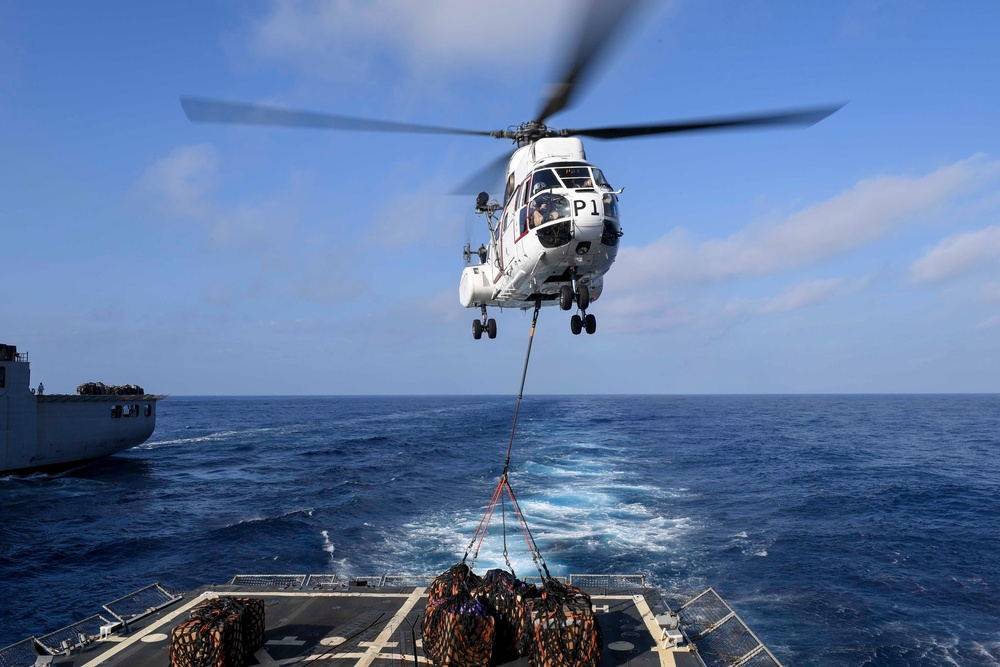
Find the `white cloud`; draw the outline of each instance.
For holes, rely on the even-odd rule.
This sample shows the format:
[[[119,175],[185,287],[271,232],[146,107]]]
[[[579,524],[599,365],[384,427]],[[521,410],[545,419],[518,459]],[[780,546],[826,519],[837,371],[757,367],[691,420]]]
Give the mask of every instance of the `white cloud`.
[[[214,247],[235,249],[255,257],[264,269],[284,268],[289,262],[288,239],[293,238],[297,226],[300,183],[293,177],[287,192],[230,206],[221,205],[215,201],[215,189],[219,180],[221,160],[216,149],[210,144],[179,146],[147,169],[137,188],[140,199],[151,200],[166,216],[198,223],[206,230],[208,240]]]
[[[203,217],[207,213],[205,196],[215,185],[218,179],[219,157],[215,147],[209,144],[198,144],[178,147],[147,169],[140,187],[146,192],[152,194],[161,209],[168,214],[191,218]]]
[[[407,0],[272,0],[263,16],[251,24],[246,44],[251,52],[263,58],[289,64],[312,74],[335,80],[357,80],[363,78],[373,63],[386,57],[387,52],[411,71],[438,75],[441,71],[498,65],[510,68],[541,63],[551,66],[556,53],[570,44],[582,18],[581,3],[570,0],[550,0],[542,5],[533,0],[428,0],[420,3]],[[671,12],[675,3],[662,1],[650,4],[643,23],[650,24],[653,14]]]
[[[752,224],[724,239],[715,239],[695,244],[684,229],[676,229],[646,247],[622,247],[615,278],[631,287],[667,283],[717,282],[764,275],[809,264],[853,250],[888,234],[897,226],[980,186],[1000,172],[1000,163],[978,155],[943,167],[922,177],[886,176],[862,180],[849,190],[827,200],[801,210],[778,222],[760,222]]]
[[[843,277],[824,280],[818,280],[799,284],[784,292],[766,301],[758,311],[762,314],[770,314],[793,311],[828,300],[840,290],[844,283]]]
[[[1000,303],[1000,283],[996,282],[992,282],[982,286],[978,295],[978,300],[990,303]]]
[[[275,1],[270,4],[266,14],[251,26],[249,48],[260,56],[306,68],[330,78],[358,78],[378,53],[392,47],[411,69],[434,67],[452,68],[487,63],[517,64],[537,60],[539,51],[547,49],[553,37],[563,34],[572,0],[550,0],[541,12],[533,0],[511,0],[487,3],[464,0],[442,0],[412,3],[407,0],[317,0]]]
[[[1000,315],[989,318],[981,322],[977,325],[977,329],[981,329],[1000,328]]]
[[[914,262],[910,268],[910,278],[915,282],[927,282],[938,281],[957,276],[979,268],[990,263],[1000,263],[1000,226],[991,226],[983,229],[954,236],[944,239],[921,258]]]
[[[362,220],[367,228],[365,239],[378,247],[390,250],[399,250],[424,242],[437,240],[453,247],[462,237],[462,223],[469,205],[466,201],[440,194],[446,190],[444,186],[434,182],[423,184],[416,190],[395,195],[383,201],[374,212],[372,220]]]

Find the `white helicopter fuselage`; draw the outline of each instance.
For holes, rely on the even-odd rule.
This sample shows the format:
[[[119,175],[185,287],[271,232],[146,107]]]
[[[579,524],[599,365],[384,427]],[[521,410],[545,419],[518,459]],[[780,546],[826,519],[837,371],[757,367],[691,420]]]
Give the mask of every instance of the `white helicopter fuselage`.
[[[466,307],[528,308],[559,303],[560,291],[567,284],[575,291],[584,284],[590,304],[599,298],[603,289],[603,276],[615,261],[621,232],[617,196],[599,169],[587,162],[582,143],[578,138],[564,138],[543,138],[517,150],[509,162],[503,207],[488,246],[480,256],[480,263],[466,267],[462,275],[459,292],[461,304]]]

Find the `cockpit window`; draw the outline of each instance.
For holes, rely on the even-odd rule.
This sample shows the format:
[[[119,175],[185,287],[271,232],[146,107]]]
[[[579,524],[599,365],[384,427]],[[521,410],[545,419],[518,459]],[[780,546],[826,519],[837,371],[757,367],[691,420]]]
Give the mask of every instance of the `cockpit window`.
[[[602,189],[613,190],[612,186],[608,182],[604,176],[601,170],[597,168],[593,168],[595,183],[598,187]]]
[[[549,192],[542,192],[529,203],[529,227],[534,228],[551,221],[570,217],[570,202],[566,197]]]
[[[617,196],[611,192],[607,192],[602,196],[605,217],[609,217],[618,219],[619,215],[617,201]]]
[[[542,169],[535,172],[532,177],[531,194],[533,195],[545,190],[560,187],[559,181],[551,169]]]
[[[509,200],[510,196],[513,192],[515,183],[514,178],[514,174],[515,173],[511,172],[508,177],[505,190],[504,199],[504,205]]]
[[[594,184],[589,167],[566,167],[557,169],[557,173],[567,188],[574,189],[593,188]]]

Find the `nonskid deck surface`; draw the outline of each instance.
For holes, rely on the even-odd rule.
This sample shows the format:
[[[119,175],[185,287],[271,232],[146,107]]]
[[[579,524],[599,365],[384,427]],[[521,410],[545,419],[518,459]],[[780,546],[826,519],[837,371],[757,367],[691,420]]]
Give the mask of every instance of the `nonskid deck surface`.
[[[341,667],[420,667],[431,664],[421,651],[420,626],[428,596],[425,586],[340,586],[328,589],[298,590],[227,584],[202,588],[129,625],[127,633],[117,633],[94,642],[76,654],[53,656],[51,664],[78,667],[163,667],[168,664],[171,629],[189,617],[190,610],[207,599],[226,595],[260,598],[265,602],[265,626],[264,645],[246,665],[335,665]],[[703,664],[687,646],[665,651],[655,616],[670,611],[667,605],[650,589],[601,589],[588,589],[604,641],[601,666],[667,667],[674,665],[694,667]],[[526,657],[507,664],[527,667]]]

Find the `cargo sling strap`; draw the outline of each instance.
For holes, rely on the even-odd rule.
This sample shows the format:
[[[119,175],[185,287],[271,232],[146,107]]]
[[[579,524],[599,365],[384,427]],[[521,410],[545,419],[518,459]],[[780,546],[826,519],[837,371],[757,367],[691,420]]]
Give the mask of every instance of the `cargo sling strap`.
[[[533,338],[541,305],[540,299],[536,303],[533,314],[527,349],[508,448],[502,473],[486,510],[462,560],[463,564],[472,552],[472,567],[478,555],[497,504],[500,503],[503,538],[503,556],[509,570],[515,574],[508,555],[506,521],[506,497],[510,500],[524,536],[535,567],[543,581],[549,579],[550,575],[546,564],[524,517],[508,479],[508,474],[512,449],[531,351]]]

